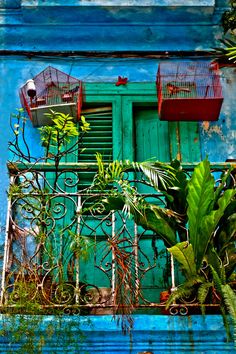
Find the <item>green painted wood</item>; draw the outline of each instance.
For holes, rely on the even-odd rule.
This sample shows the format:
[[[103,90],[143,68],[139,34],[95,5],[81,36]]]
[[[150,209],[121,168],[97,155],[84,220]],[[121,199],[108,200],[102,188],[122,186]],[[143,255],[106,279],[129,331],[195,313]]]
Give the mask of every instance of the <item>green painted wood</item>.
[[[124,128],[123,127],[122,113],[121,106],[121,95],[116,95],[112,102],[112,114],[113,134],[113,160],[119,160],[123,159],[122,151],[123,143],[123,135],[122,133]]]
[[[123,159],[128,159],[132,161],[134,160],[134,143],[133,139],[134,135],[133,134],[133,130],[132,105],[132,100],[125,98],[126,99],[122,99],[122,103],[121,107],[122,111],[123,127],[123,153],[122,155]]]
[[[36,165],[29,163],[31,164],[24,164],[20,163],[14,164],[14,166],[11,162],[8,166],[9,173],[13,175],[18,171],[23,171],[29,168],[34,168],[35,171],[53,171],[55,167],[51,164],[46,163],[40,163]],[[69,163],[64,164],[66,163],[60,165],[59,170],[60,171],[68,169],[76,171],[87,171],[91,169],[91,170],[96,171],[97,169],[97,164],[95,163],[88,164],[74,163],[73,164]],[[222,163],[216,162],[212,162],[211,165],[211,169],[215,171],[221,171],[226,170],[232,167],[236,169],[236,164],[233,162]],[[198,163],[197,162],[193,163],[189,163],[185,162],[181,164],[182,168],[188,171],[192,171]],[[28,166],[27,168],[25,167]],[[16,170],[17,167],[17,171]]]
[[[196,122],[180,122],[179,125],[180,146],[181,160],[183,162],[199,162],[201,159],[200,138],[199,131],[199,124]]]
[[[87,97],[91,95],[103,95],[107,96],[114,95],[123,95],[121,96],[133,95],[137,96],[140,95],[144,97],[145,96],[155,95],[156,97],[156,83],[154,82],[131,82],[133,83],[128,82],[126,85],[116,86],[115,83],[99,83],[101,82],[95,83],[90,83],[88,82],[83,84],[83,90],[85,97],[85,101],[87,101]]]
[[[142,161],[150,159],[166,162],[170,162],[169,138],[168,122],[160,121],[157,115],[157,111],[152,109],[137,108],[134,112],[135,132],[135,161]]]
[[[180,144],[179,131],[179,123],[177,122],[169,122],[169,144],[170,156],[170,160],[172,160],[176,159],[181,160]]]
[[[30,168],[32,168],[36,171],[52,171],[56,168],[54,164],[46,163],[37,163],[37,165],[29,163],[9,163],[8,165],[8,169],[10,173],[14,175],[17,172],[26,170]],[[86,171],[90,169],[96,170],[97,168],[97,164],[95,163],[91,163],[87,164],[83,163],[62,163],[59,167],[60,172],[61,171],[67,169],[73,170],[76,171],[82,170]],[[215,162],[211,162],[211,168],[218,171],[224,170],[236,166],[234,162],[230,163],[230,162],[223,163]],[[187,170],[193,170],[196,165],[198,164],[197,162],[193,163],[189,163],[186,162],[182,163],[182,167]]]
[[[108,105],[89,109],[85,109],[82,113],[86,120],[90,125],[91,130],[84,135],[82,141],[82,148],[84,149],[78,157],[78,161],[85,163],[96,163],[96,153],[100,153],[102,155],[104,162],[109,162],[113,160],[113,143],[112,110],[112,106]],[[83,173],[79,173],[79,185],[78,183],[79,190],[83,190],[91,185],[95,172],[91,170]]]
[[[102,82],[101,85],[97,84],[89,85],[84,88],[84,104],[83,108],[87,109],[92,106],[97,106],[97,107],[106,105],[107,106],[112,105],[112,126],[113,148],[113,155],[111,159],[122,159],[122,143],[123,139],[122,134],[122,129],[121,106],[121,95],[116,95],[115,91],[110,91],[107,87],[105,91],[103,86],[107,86]],[[99,86],[102,88],[99,90]]]

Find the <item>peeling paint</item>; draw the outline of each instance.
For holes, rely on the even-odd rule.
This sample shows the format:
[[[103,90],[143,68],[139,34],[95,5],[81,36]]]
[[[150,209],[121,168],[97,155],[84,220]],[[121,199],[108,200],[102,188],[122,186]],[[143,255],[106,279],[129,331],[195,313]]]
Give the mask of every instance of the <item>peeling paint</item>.
[[[203,131],[209,138],[214,134],[218,135],[221,139],[223,141],[225,141],[225,138],[221,127],[217,125],[213,125],[208,121],[204,121],[202,124]]]

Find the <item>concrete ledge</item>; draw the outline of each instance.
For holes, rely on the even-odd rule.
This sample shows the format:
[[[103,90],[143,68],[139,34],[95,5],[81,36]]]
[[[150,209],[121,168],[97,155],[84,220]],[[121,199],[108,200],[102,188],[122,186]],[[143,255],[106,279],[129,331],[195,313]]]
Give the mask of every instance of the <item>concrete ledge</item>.
[[[166,6],[205,6],[209,7],[215,6],[216,0],[142,0],[144,1],[136,0],[79,0],[81,1],[75,0],[70,0],[66,1],[60,0],[21,0],[21,7],[57,6],[74,6],[78,7],[85,6],[135,6],[143,7],[146,6],[159,6],[157,7]]]
[[[36,345],[41,337],[42,353],[59,353],[71,351],[69,353],[92,353],[111,354],[115,353],[130,354],[134,354],[144,351],[161,354],[172,353],[228,353],[233,352],[234,348],[233,342],[227,342],[225,331],[222,321],[221,316],[215,315],[208,315],[204,317],[200,315],[179,317],[159,315],[134,315],[134,328],[131,335],[124,335],[111,316],[98,316],[82,317],[76,316],[64,316],[58,318],[54,316],[42,316],[42,320],[38,315],[39,324],[37,328],[37,317],[35,322],[34,333],[35,337],[32,342]],[[30,315],[28,318],[29,329],[25,326],[26,337],[22,337],[17,343],[10,342],[14,328],[19,333],[21,329],[17,327],[17,321],[21,321],[20,316],[16,317],[15,327],[11,327],[11,319],[6,315],[1,315],[0,327],[1,331],[6,334],[0,337],[0,353],[9,353],[9,349],[18,350],[27,338],[27,333],[32,333],[30,326]]]

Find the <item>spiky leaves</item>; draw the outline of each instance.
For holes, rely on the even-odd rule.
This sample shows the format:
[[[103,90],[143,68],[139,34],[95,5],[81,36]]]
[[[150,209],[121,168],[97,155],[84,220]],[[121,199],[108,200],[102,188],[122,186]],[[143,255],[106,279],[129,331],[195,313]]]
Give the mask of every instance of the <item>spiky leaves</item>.
[[[126,213],[133,216],[136,223],[142,227],[147,230],[151,230],[161,237],[167,246],[171,246],[175,245],[177,241],[175,229],[172,225],[178,219],[178,215],[177,215],[169,209],[165,209],[151,203],[146,202],[143,197],[138,194],[135,189],[125,182],[120,184],[120,191],[111,191],[107,196],[103,198],[102,202],[104,206],[106,211],[117,210],[121,210]]]
[[[234,337],[235,347],[236,345],[236,295],[232,288],[227,284],[225,284],[225,272],[224,268],[222,268],[222,272],[220,276],[219,275],[213,267],[211,266],[211,270],[213,278],[214,284],[217,290],[221,297],[221,310],[223,317],[224,322],[228,338],[229,340],[230,336],[230,329],[229,322],[226,316],[226,314],[227,310],[230,315],[233,322],[234,328]]]
[[[173,187],[177,184],[176,172],[172,166],[158,161],[153,162],[149,161],[144,161],[146,162],[137,163],[133,163],[133,167],[137,170],[141,170],[146,176],[149,180],[151,185],[158,191],[168,190],[166,189],[169,187]]]
[[[187,197],[188,207],[187,212],[189,224],[190,243],[192,244],[195,256],[197,256],[198,250],[200,246],[203,241],[200,237],[200,231],[202,219],[212,210],[213,203],[214,197],[214,179],[210,172],[210,165],[208,160],[204,160],[196,167],[194,171],[191,179],[188,184],[188,193]],[[202,260],[200,259],[200,265]],[[199,260],[197,263],[199,264]]]
[[[215,192],[218,196],[218,191],[214,192],[214,179],[210,171],[210,165],[208,160],[203,160],[195,169],[188,185],[188,193],[187,197],[188,207],[187,211],[189,226],[189,240],[193,247],[197,269],[200,268],[210,242],[216,229],[218,224],[226,209],[229,206],[236,191],[231,189],[226,190],[221,196],[215,204]]]

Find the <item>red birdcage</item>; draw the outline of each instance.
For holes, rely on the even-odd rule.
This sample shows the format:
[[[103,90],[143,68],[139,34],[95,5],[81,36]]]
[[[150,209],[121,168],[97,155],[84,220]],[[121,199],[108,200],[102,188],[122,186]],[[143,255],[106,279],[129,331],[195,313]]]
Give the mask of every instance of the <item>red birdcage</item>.
[[[32,79],[27,81],[25,85],[20,88],[20,97],[22,105],[26,110],[34,126],[50,125],[52,123],[45,113],[49,113],[51,110],[63,113],[70,114],[75,120],[79,120],[82,103],[82,83],[81,81],[54,68],[49,66],[35,77]]]
[[[218,119],[223,100],[222,91],[220,81],[218,63],[196,62],[164,62],[159,65],[157,76],[158,110],[161,121],[162,120],[173,121],[214,121]]]

